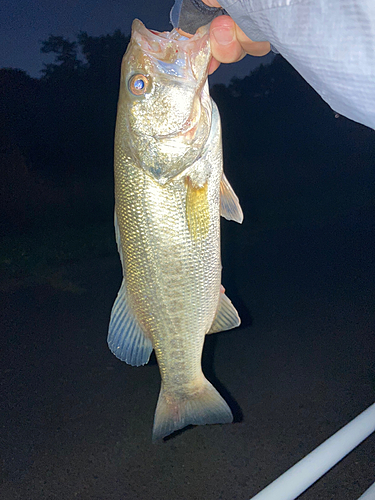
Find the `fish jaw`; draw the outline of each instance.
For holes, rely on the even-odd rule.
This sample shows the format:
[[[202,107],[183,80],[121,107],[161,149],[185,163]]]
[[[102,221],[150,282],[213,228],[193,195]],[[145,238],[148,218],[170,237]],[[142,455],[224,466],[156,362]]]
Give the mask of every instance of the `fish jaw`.
[[[126,149],[126,153],[136,165],[162,185],[179,175],[201,155],[211,129],[211,100],[209,94],[207,80],[207,70],[211,55],[208,30],[205,26],[190,39],[183,37],[176,31],[161,33],[148,30],[140,21],[134,20],[132,28],[132,37],[123,59],[118,112],[117,128],[124,132],[117,137]],[[135,96],[129,89],[129,82],[139,74],[145,83],[144,94]]]
[[[176,76],[181,78],[194,84],[204,82],[207,77],[207,68],[211,55],[209,40],[209,25],[201,26],[193,37],[188,38],[182,35],[175,29],[170,32],[158,32],[154,30],[148,30],[140,20],[135,19],[132,24],[132,32],[131,37],[141,48],[144,54],[153,60],[153,64],[158,68],[160,72],[170,76]]]

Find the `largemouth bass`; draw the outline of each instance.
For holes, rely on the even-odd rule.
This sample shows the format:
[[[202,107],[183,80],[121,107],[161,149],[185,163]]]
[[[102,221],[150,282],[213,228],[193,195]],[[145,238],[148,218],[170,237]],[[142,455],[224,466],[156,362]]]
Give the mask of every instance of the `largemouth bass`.
[[[206,334],[234,328],[241,323],[237,312],[221,286],[220,231],[220,215],[241,223],[243,215],[237,198],[223,173],[220,119],[216,104],[210,99],[207,80],[207,68],[211,57],[208,27],[203,27],[190,39],[181,36],[176,30],[161,33],[147,30],[139,20],[134,20],[129,45],[123,58],[115,135],[115,219],[116,237],[123,270],[123,281],[112,310],[108,338],[109,347],[118,358],[133,366],[146,365],[154,348],[161,375],[161,389],[154,418],[153,441],[191,424],[227,423],[232,421],[232,414],[228,405],[201,372],[201,355]]]

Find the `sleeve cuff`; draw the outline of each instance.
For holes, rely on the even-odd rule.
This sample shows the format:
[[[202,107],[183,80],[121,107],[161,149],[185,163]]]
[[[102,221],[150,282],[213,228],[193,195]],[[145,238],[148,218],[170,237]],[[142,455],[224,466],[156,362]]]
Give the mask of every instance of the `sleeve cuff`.
[[[227,13],[224,9],[220,8],[209,7],[202,2],[202,0],[176,0],[170,12],[170,20],[174,28],[179,28],[188,33],[194,34],[198,28],[211,22],[216,17],[220,15],[227,15]]]

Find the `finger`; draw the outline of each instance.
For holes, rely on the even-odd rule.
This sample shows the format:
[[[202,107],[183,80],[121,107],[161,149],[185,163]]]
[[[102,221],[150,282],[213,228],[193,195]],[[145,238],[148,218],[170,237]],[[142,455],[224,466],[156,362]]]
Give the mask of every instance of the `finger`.
[[[216,59],[212,57],[208,67],[208,74],[210,75],[215,71],[217,70],[220,65],[220,62],[216,60]]]
[[[241,29],[238,25],[235,25],[236,33],[236,37],[242,48],[246,53],[255,56],[262,56],[267,54],[271,51],[270,43],[266,41],[256,42],[252,41]]]
[[[218,2],[217,0],[202,0],[203,2],[204,3],[209,6],[212,7],[220,8],[221,6]]]
[[[224,63],[230,63],[238,61],[243,58],[246,54],[239,42],[238,43],[236,32],[236,26],[233,20],[228,16],[219,16],[212,21],[210,29],[210,36],[211,48],[213,56],[217,61]]]
[[[212,57],[209,64],[208,69],[208,74],[212,74],[213,72],[217,70],[220,65],[220,62],[216,60],[216,59]],[[177,28],[177,30],[179,33],[181,35],[189,38],[193,37],[193,35],[182,30],[183,29]]]

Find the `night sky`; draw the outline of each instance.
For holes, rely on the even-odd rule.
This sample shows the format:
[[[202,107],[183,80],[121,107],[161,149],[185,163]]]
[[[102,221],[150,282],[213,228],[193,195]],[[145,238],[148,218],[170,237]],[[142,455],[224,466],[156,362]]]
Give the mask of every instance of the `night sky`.
[[[85,31],[94,36],[105,35],[119,28],[126,34],[130,33],[131,23],[134,18],[139,18],[148,28],[160,31],[172,29],[169,20],[169,12],[173,4],[173,0],[166,0],[138,2],[128,2],[117,0],[66,0],[62,2],[47,0],[32,1],[28,0],[1,0],[0,5],[0,67],[10,67],[23,69],[34,77],[39,77],[44,62],[51,62],[52,56],[40,53],[41,41],[47,39],[50,34],[64,36],[73,41],[80,31]],[[222,65],[211,79],[211,83],[228,83],[233,76],[244,77],[260,63],[266,63],[273,59],[271,55],[260,58],[248,56],[239,63],[228,65]]]

